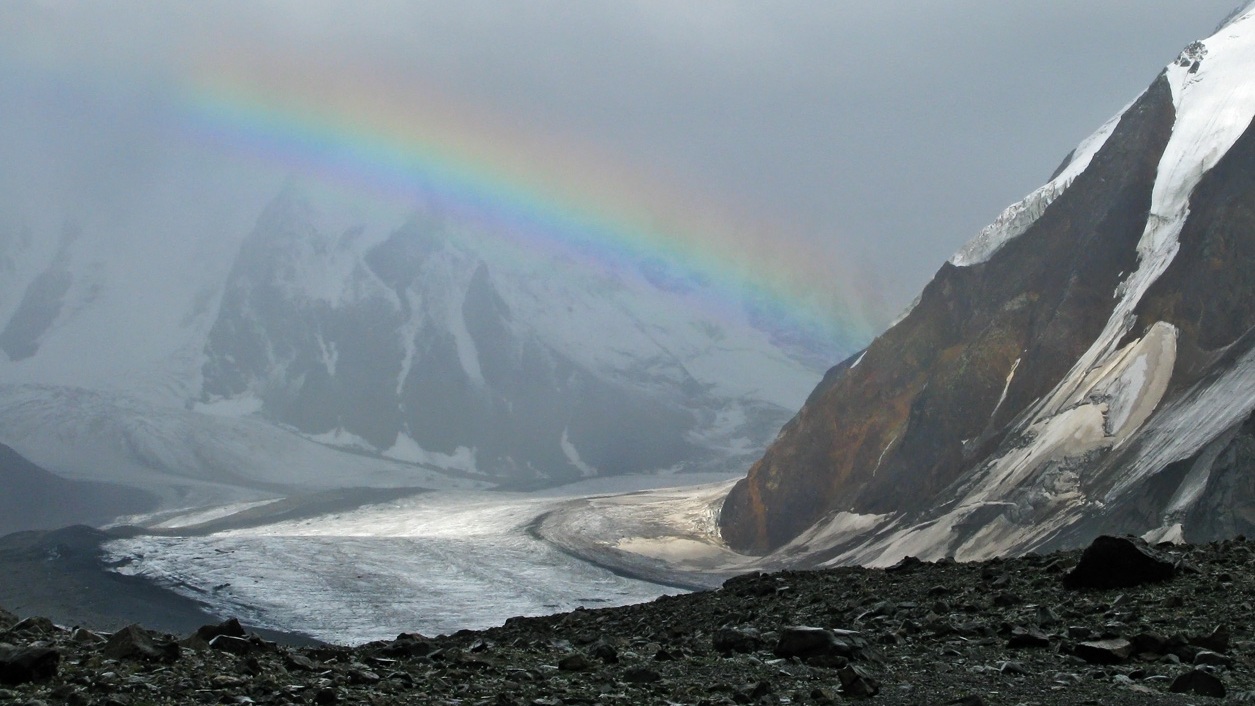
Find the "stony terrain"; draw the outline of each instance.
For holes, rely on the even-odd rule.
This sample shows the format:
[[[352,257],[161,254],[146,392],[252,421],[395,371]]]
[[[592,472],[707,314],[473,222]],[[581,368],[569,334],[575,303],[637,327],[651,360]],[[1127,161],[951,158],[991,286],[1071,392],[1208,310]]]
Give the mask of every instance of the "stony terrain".
[[[713,591],[659,599],[649,604],[512,620],[495,629],[437,637],[402,634],[394,641],[354,646],[282,646],[249,634],[232,620],[181,639],[132,627],[108,635],[0,613],[0,703],[121,705],[207,703],[340,704],[829,704],[861,699],[884,704],[1192,704],[1255,700],[1255,637],[1248,617],[1255,611],[1255,546],[1240,538],[1206,546],[1150,547],[1107,537],[1086,550],[968,564],[905,561],[887,570],[852,568],[742,576]]]

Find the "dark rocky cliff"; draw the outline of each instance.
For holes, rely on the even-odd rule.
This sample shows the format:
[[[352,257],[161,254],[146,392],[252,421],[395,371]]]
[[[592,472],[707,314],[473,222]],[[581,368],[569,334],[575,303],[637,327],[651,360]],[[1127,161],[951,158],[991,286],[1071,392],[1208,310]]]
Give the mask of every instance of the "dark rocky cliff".
[[[1170,88],[1161,77],[1127,114],[1087,169],[1028,230],[982,263],[960,268],[946,263],[926,288],[912,313],[868,346],[860,361],[820,388],[729,496],[720,518],[723,535],[734,548],[762,552],[779,547],[835,508],[875,514],[937,502],[939,494],[1004,439],[1010,421],[1057,384],[1110,318],[1119,279],[1136,265],[1136,246],[1146,224],[1157,165],[1172,130],[1174,113]],[[1003,399],[999,400],[1013,365],[1017,371]]]
[[[737,550],[764,554],[784,547],[819,522],[840,522],[839,513],[859,514],[874,530],[842,539],[843,546],[791,546],[783,553],[815,560],[888,562],[908,551],[968,558],[1082,544],[1100,531],[1204,541],[1250,531],[1254,501],[1250,420],[1255,406],[1255,243],[1255,131],[1246,87],[1249,11],[1207,41],[1193,43],[1120,117],[1092,158],[1003,214],[1033,218],[1024,229],[1008,229],[992,250],[964,251],[941,268],[907,316],[873,342],[861,356],[835,367],[748,475],[728,494],[719,522],[725,540]]]

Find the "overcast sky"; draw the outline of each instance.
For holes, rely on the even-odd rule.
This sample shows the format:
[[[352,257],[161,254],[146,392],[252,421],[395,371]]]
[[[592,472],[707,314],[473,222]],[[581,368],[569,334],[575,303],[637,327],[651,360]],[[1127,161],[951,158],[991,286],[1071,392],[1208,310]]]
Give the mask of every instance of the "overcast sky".
[[[195,159],[154,124],[171,92],[210,62],[235,61],[249,71],[276,60],[288,67],[364,66],[387,77],[387,86],[429,86],[514,130],[567,144],[590,145],[648,179],[683,184],[736,211],[779,226],[779,237],[822,241],[844,269],[864,273],[889,313],[907,304],[944,260],[1009,204],[1044,182],[1072,147],[1143,90],[1189,41],[1209,35],[1238,0],[959,0],[886,3],[879,0],[598,2],[589,0],[332,2],[301,0],[230,2],[73,2],[66,0],[5,0],[0,12],[0,220],[30,218],[29,212],[169,227],[172,237],[211,238],[214,229],[242,236],[277,185],[274,172],[224,177],[226,166],[199,152]],[[327,71],[327,81],[352,80]]]

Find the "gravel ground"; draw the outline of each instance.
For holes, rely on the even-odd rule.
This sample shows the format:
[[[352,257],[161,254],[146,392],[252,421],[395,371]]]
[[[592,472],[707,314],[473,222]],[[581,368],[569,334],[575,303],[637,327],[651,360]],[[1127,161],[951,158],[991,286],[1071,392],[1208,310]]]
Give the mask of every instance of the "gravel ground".
[[[853,568],[749,575],[731,579],[721,588],[631,606],[509,620],[500,628],[435,637],[411,636],[352,647],[275,645],[227,622],[182,639],[131,628],[108,635],[54,626],[47,620],[0,615],[0,683],[0,703],[129,704],[239,703],[531,705],[586,704],[827,704],[858,700],[887,704],[1195,704],[1255,700],[1255,640],[1250,623],[1255,593],[1254,546],[1238,539],[1210,545],[1152,549],[1172,576],[1165,581],[1112,589],[1067,588],[1065,578],[1082,557],[1079,551],[968,564],[907,562],[887,570]],[[1137,572],[1109,558],[1098,568],[1118,581],[1138,581]]]

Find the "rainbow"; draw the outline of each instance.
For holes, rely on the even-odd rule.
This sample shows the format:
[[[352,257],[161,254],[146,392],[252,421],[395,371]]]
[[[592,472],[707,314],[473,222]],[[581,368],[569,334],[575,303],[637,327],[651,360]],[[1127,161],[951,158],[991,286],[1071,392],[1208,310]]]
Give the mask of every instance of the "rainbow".
[[[873,334],[854,278],[832,254],[802,238],[789,238],[663,174],[646,174],[594,146],[511,128],[472,106],[460,105],[432,88],[389,82],[386,71],[289,64],[277,59],[243,65],[217,64],[189,84],[183,102],[183,122],[194,136],[296,172],[314,175],[402,202],[436,201],[460,217],[487,222],[525,247],[575,253],[592,265],[658,260],[695,281],[726,304],[752,302],[760,314],[838,346],[862,345]]]

